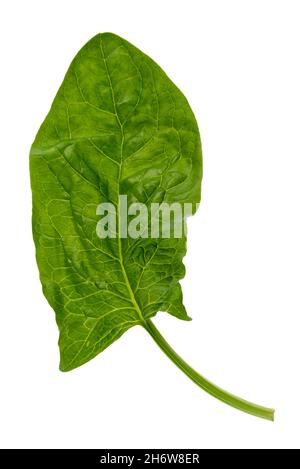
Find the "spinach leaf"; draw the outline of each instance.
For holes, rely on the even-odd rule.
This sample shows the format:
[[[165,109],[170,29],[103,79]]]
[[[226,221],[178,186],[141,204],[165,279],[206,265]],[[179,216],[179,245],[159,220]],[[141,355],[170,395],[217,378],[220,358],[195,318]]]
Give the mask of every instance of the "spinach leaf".
[[[67,371],[79,366],[90,360],[116,340],[127,330],[136,325],[143,326],[175,364],[199,385],[218,398],[240,409],[265,418],[273,418],[273,411],[241,400],[214,386],[189,367],[170,347],[155,327],[150,318],[160,310],[184,320],[189,320],[182,301],[182,293],[179,281],[184,275],[183,257],[186,251],[186,237],[123,237],[120,215],[120,195],[127,195],[128,204],[143,203],[148,209],[152,203],[191,204],[194,212],[199,201],[202,172],[201,143],[196,121],[186,99],[156,63],[143,53],[123,39],[111,33],[103,33],[94,37],[81,49],[72,62],[47,116],[39,130],[30,151],[30,166],[33,201],[33,233],[40,276],[44,294],[55,312],[60,334],[60,370]],[[116,237],[98,238],[96,228],[99,218],[97,211],[99,204],[108,202],[117,207]]]

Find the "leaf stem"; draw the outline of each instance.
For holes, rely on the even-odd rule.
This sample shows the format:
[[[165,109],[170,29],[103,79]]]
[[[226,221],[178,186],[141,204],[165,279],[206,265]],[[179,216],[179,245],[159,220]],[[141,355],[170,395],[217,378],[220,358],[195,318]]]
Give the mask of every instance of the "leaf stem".
[[[273,421],[274,421],[274,409],[263,407],[240,398],[220,388],[209,381],[198,373],[177,354],[166,341],[155,326],[150,320],[146,320],[143,325],[147,331],[161,349],[178,368],[182,371],[201,388],[216,398],[231,406],[240,410],[258,417]]]

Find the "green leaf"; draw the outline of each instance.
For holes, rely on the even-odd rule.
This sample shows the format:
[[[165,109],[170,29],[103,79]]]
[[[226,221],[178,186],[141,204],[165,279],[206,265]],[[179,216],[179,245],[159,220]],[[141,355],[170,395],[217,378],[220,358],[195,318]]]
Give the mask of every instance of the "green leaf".
[[[182,301],[182,293],[179,281],[185,274],[182,260],[186,251],[186,236],[176,237],[172,231],[170,238],[156,237],[124,237],[120,196],[127,196],[128,206],[136,202],[145,204],[150,212],[151,203],[192,204],[194,213],[199,202],[202,173],[201,143],[197,124],[187,100],[156,63],[124,39],[109,32],[94,37],[81,49],[72,62],[47,116],[39,130],[30,151],[30,168],[33,199],[33,233],[40,276],[44,294],[55,312],[60,334],[59,344],[61,358],[60,367],[64,372],[78,367],[94,357],[115,341],[127,330],[136,325],[142,325],[168,357],[193,381],[212,395],[236,408],[263,418],[273,419],[274,411],[243,400],[219,388],[199,374],[178,356],[161,335],[150,319],[159,311],[165,311],[180,319],[189,320]],[[114,237],[100,238],[97,234],[98,204],[110,202],[116,209],[117,216]]]
[[[126,330],[161,311],[165,311],[181,319],[189,319],[182,303],[182,295],[179,280],[185,275],[182,260],[186,250],[186,237],[166,239],[158,238],[121,239],[119,219],[116,238],[98,239],[96,229],[99,218],[95,210],[101,202],[110,202],[118,206],[119,195],[127,194],[128,204],[139,201],[150,207],[151,202],[200,202],[201,150],[198,128],[193,114],[186,99],[156,63],[125,40],[113,34],[98,34],[82,48],[73,60],[48,114],[40,129],[32,146],[30,160],[33,201],[33,230],[38,263],[44,294],[55,311],[60,333],[61,370],[69,370],[81,365],[92,358],[121,336]]]

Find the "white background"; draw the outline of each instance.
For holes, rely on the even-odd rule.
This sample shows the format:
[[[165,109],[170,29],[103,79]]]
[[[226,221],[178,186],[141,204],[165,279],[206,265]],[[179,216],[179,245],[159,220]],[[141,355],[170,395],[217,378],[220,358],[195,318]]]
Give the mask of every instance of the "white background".
[[[0,446],[9,448],[299,448],[300,390],[299,365],[300,301],[299,297],[300,237],[299,203],[300,199],[300,61],[300,1],[251,0],[202,0],[17,1],[1,2],[0,20],[1,68],[0,81],[1,145],[1,235]],[[80,368],[65,374],[58,371],[58,333],[53,313],[42,294],[35,262],[31,230],[31,198],[28,168],[29,148],[74,55],[95,33],[109,31],[122,35],[157,61],[188,98],[198,120],[203,143],[204,165],[203,199],[200,210],[190,222],[185,278],[182,283],[186,307],[194,322],[185,323],[160,312],[154,321],[175,349],[199,371],[219,385],[250,400],[276,408],[276,420],[274,424],[241,413],[208,396],[191,382],[169,361],[141,328],[133,328],[102,354]]]

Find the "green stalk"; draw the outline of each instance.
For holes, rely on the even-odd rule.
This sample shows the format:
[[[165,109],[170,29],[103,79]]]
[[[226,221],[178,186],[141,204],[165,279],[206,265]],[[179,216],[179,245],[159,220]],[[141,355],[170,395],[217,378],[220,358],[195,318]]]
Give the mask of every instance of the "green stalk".
[[[231,406],[236,408],[242,411],[264,419],[274,421],[274,409],[263,407],[240,398],[231,394],[215,385],[199,374],[176,353],[166,341],[155,326],[149,319],[143,325],[150,335],[161,349],[178,368],[182,371],[195,383],[201,388],[216,398]]]

